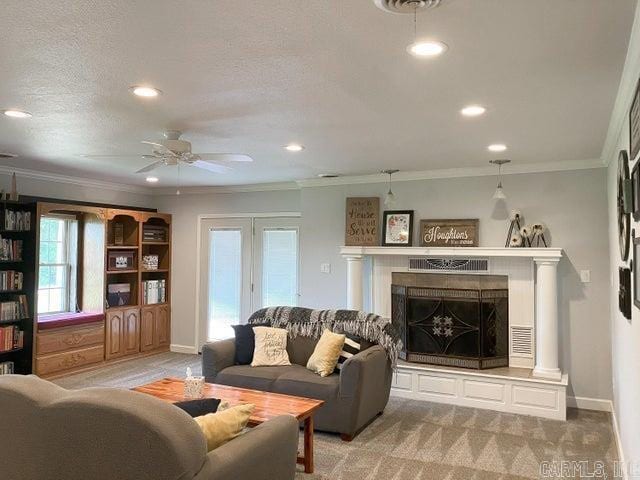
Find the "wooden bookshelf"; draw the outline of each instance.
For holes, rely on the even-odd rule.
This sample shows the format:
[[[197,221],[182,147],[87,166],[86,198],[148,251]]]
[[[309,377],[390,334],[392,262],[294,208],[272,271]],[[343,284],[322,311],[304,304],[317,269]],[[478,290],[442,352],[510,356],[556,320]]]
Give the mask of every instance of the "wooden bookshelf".
[[[147,352],[168,350],[170,343],[170,320],[169,287],[171,268],[171,215],[159,213],[118,210],[107,210],[105,273],[106,330],[105,345],[105,359],[109,360]],[[129,265],[121,270],[109,268],[109,255],[117,255],[128,250],[135,251],[133,269]],[[164,301],[160,302],[150,303],[145,292],[145,284],[149,281],[164,281]],[[124,302],[113,294],[109,297],[109,285],[129,284],[129,295]],[[144,267],[144,258],[149,255],[158,256],[157,269]]]
[[[0,320],[0,327],[15,327],[22,331],[23,343],[21,347],[0,351],[0,363],[13,362],[15,374],[31,374],[33,370],[33,323],[37,285],[36,284],[37,228],[36,203],[9,201],[0,201],[0,237],[5,240],[22,242],[22,253],[20,258],[8,259],[0,259],[0,272],[10,271],[22,273],[22,287],[17,289],[8,288],[0,291],[0,302],[19,301],[20,296],[25,296],[27,313],[20,318]],[[8,228],[7,219],[15,216],[19,212],[28,212],[30,216],[29,225],[16,226]]]

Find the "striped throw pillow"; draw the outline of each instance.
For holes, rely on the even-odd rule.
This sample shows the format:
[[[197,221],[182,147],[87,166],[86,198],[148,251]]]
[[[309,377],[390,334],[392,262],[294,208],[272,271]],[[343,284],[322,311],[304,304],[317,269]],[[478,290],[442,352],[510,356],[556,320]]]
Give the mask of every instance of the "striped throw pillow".
[[[340,354],[336,368],[337,370],[341,370],[343,365],[345,361],[361,351],[361,339],[354,337],[347,336],[342,350]]]

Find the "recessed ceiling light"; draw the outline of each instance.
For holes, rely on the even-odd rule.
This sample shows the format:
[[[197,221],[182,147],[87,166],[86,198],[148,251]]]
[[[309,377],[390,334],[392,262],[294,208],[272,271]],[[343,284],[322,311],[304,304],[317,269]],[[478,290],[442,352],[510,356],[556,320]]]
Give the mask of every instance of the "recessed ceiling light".
[[[19,155],[10,153],[5,152],[0,152],[0,158],[15,158]]]
[[[407,51],[412,55],[418,57],[434,57],[442,54],[448,49],[447,45],[441,42],[437,41],[417,41],[407,46]]]
[[[494,152],[503,152],[507,150],[507,146],[503,144],[492,144],[487,147],[489,151]]]
[[[142,97],[151,98],[159,96],[162,92],[160,90],[153,87],[145,86],[133,86],[129,88],[133,94],[137,96]]]
[[[32,114],[28,112],[20,110],[14,109],[10,109],[8,110],[4,110],[4,115],[15,118],[27,118],[32,117]]]
[[[465,107],[461,110],[461,114],[464,116],[471,117],[479,116],[485,113],[486,112],[486,108],[480,105],[470,105]]]
[[[289,144],[284,147],[287,151],[294,152],[298,152],[303,150],[304,148],[305,147],[299,144],[291,143],[293,144]]]
[[[146,181],[150,183],[156,183],[160,180],[158,178],[153,176],[148,176],[150,177],[146,177]]]
[[[330,173],[321,173],[317,175],[320,178],[336,178],[340,176],[338,174]]]

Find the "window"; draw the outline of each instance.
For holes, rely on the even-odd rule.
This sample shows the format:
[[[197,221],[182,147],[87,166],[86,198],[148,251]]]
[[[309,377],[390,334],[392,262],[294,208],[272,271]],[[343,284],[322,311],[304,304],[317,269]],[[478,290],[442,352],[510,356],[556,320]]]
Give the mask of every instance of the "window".
[[[298,229],[274,228],[264,228],[263,232],[262,273],[262,307],[277,306],[297,306],[298,278],[298,257],[297,253],[298,239]]]
[[[76,217],[68,216],[43,216],[40,221],[39,268],[38,291],[38,315],[68,312],[75,312],[77,308],[76,290],[77,286],[78,227]]]

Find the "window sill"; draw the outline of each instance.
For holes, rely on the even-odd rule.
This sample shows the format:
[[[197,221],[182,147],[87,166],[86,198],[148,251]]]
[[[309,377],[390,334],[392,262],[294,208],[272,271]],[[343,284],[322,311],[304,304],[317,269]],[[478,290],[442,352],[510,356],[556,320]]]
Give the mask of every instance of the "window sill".
[[[86,312],[67,312],[56,314],[38,316],[37,322],[38,330],[43,330],[91,323],[104,322],[104,313]]]

